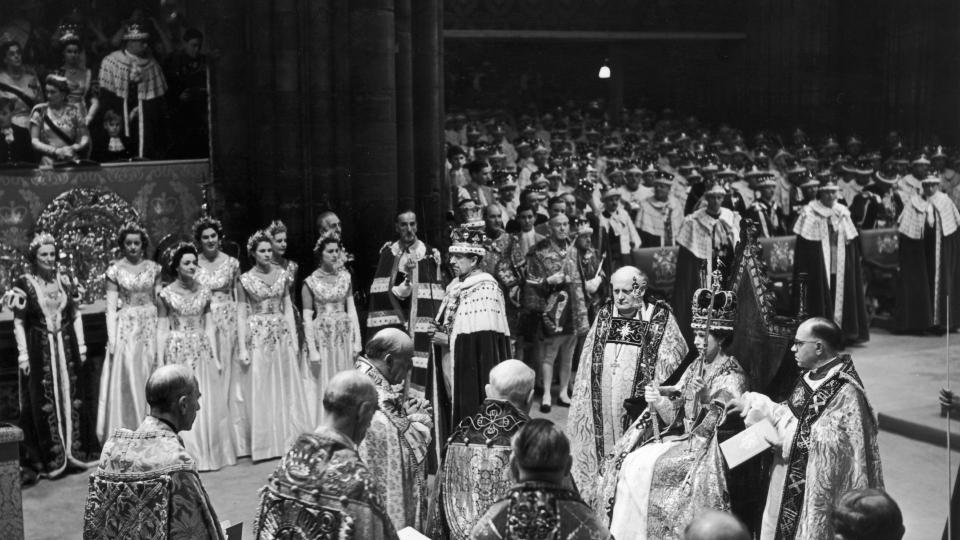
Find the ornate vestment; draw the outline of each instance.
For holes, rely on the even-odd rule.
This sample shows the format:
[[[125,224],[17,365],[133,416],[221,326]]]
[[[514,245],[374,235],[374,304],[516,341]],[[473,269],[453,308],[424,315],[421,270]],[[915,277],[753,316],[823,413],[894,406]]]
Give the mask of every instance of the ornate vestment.
[[[530,481],[515,486],[507,497],[497,502],[479,519],[471,532],[470,539],[477,540],[612,540],[610,533],[594,514],[591,509],[575,492],[553,484]]]
[[[833,538],[831,515],[835,502],[848,491],[864,488],[883,488],[882,472],[877,442],[877,419],[865,395],[863,386],[850,358],[842,354],[842,361],[830,369],[826,377],[814,381],[808,373],[799,380],[786,403],[774,404],[766,396],[750,392],[743,394],[748,406],[748,421],[754,408],[775,423],[781,444],[774,446],[775,458],[763,519],[761,539],[786,539]]]
[[[478,518],[494,503],[508,494],[512,485],[509,461],[511,453],[510,441],[513,435],[530,420],[527,414],[518,410],[510,402],[487,399],[474,416],[465,417],[453,432],[447,443],[443,460],[438,471],[433,503],[431,509],[431,524],[426,533],[432,538],[467,539],[471,528]]]
[[[359,453],[374,476],[384,488],[384,506],[394,526],[398,530],[408,526],[421,530],[426,511],[426,459],[433,431],[433,410],[426,401],[419,399],[410,404],[403,390],[403,384],[391,385],[376,368],[361,357],[357,362],[357,369],[370,377],[377,389],[380,410],[375,413],[366,436],[359,448]]]
[[[346,435],[322,425],[315,433],[302,434],[282,459],[262,491],[254,529],[257,540],[271,540],[275,538],[286,538],[295,531],[295,537],[334,540],[349,538],[369,540],[390,540],[396,538],[396,532],[383,507],[379,486],[375,475],[358,454],[357,446]]]
[[[730,511],[724,465],[718,449],[717,428],[725,404],[745,392],[748,383],[746,374],[735,359],[721,352],[711,363],[705,365],[703,376],[705,387],[694,400],[686,389],[688,381],[698,376],[701,363],[699,359],[688,367],[677,386],[682,389],[681,396],[673,399],[664,397],[650,406],[657,414],[659,430],[680,435],[666,435],[660,443],[653,440],[650,412],[641,415],[618,442],[613,457],[605,463],[603,475],[599,483],[601,491],[599,499],[610,502],[611,531],[618,539],[683,538],[683,528],[699,513],[706,509]],[[707,414],[701,419],[701,413],[705,408]]]
[[[89,489],[84,518],[84,538],[89,540],[126,538],[211,539],[224,539],[217,517],[199,477],[194,459],[185,449],[179,437],[167,423],[148,415],[136,431],[120,428],[116,430],[104,446],[97,471],[89,478]]]
[[[960,275],[957,271],[958,236],[956,232],[960,223],[960,214],[950,198],[940,191],[926,200],[916,195],[904,208],[899,220],[899,242],[900,278],[897,282],[895,329],[902,331],[923,331],[933,326],[945,326],[948,318],[955,327],[960,321],[960,302],[954,300],[948,305],[950,291],[956,291],[960,285]]]
[[[597,480],[604,462],[614,451],[616,441],[620,438],[630,421],[623,401],[643,394],[647,384],[661,384],[673,374],[687,353],[687,347],[669,307],[660,301],[648,304],[632,318],[620,317],[613,306],[609,305],[602,308],[584,344],[573,392],[571,409],[566,431],[571,444],[572,476],[586,501],[601,513],[605,503],[595,499]]]
[[[370,301],[367,322],[368,339],[380,330],[388,327],[399,328],[408,333],[414,341],[413,369],[410,378],[410,389],[413,396],[424,398],[432,349],[430,334],[434,329],[434,322],[445,293],[441,271],[440,252],[417,240],[405,250],[398,242],[388,243],[383,246],[370,292]],[[409,293],[403,297],[397,296],[398,292],[405,292],[404,282],[407,277],[410,282]],[[406,273],[406,262],[412,258],[417,264],[410,273]]]

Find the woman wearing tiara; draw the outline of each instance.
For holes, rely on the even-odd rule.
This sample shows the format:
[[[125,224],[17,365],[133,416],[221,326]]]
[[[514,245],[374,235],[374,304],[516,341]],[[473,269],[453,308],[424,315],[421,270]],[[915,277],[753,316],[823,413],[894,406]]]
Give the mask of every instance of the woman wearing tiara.
[[[232,429],[233,444],[239,456],[249,455],[250,426],[249,421],[249,366],[237,361],[238,348],[237,285],[240,269],[239,260],[221,251],[221,246],[224,236],[221,221],[204,215],[193,224],[194,241],[200,250],[196,280],[211,293],[211,311],[215,328],[213,345],[223,370],[220,376],[220,388],[227,389],[227,407]]]
[[[251,390],[249,394],[251,439],[250,449],[253,460],[268,459],[282,455],[296,436],[315,427],[310,423],[300,374],[296,332],[292,304],[289,292],[289,275],[273,263],[271,237],[264,231],[258,231],[248,239],[247,250],[255,264],[251,270],[241,275],[238,289],[240,329],[240,362],[250,366]]]
[[[85,428],[79,424],[85,421],[74,384],[77,372],[86,361],[86,349],[82,322],[69,280],[57,270],[57,242],[49,233],[39,233],[28,246],[29,270],[14,282],[14,287],[4,295],[5,302],[14,312],[14,336],[18,352],[17,358],[20,371],[20,415],[19,426],[24,432],[20,458],[24,483],[32,483],[38,474],[47,478],[57,478],[69,468],[85,468],[97,460],[100,445],[84,439]]]
[[[80,159],[89,143],[89,134],[82,111],[75,105],[68,102],[69,87],[67,78],[59,73],[50,73],[45,79],[45,90],[48,101],[37,105],[32,109],[30,117],[30,129],[33,148],[41,155],[41,165],[52,165],[56,162]]]
[[[321,400],[326,383],[339,371],[353,369],[355,358],[362,350],[358,317],[352,294],[351,275],[341,264],[342,248],[339,236],[325,235],[318,240],[313,252],[320,261],[318,268],[306,278],[301,290],[304,317],[305,337],[310,363],[304,367],[304,377],[311,423],[316,426],[322,414]]]
[[[118,426],[136,430],[148,409],[144,393],[146,381],[156,365],[156,341],[157,319],[156,294],[161,284],[161,270],[160,265],[144,257],[149,241],[146,231],[136,223],[128,223],[120,229],[117,240],[122,257],[112,263],[106,272],[106,320],[108,341],[105,362],[102,370],[97,421],[97,436],[104,442]]]
[[[270,236],[273,253],[273,263],[282,270],[287,273],[288,283],[288,292],[293,300],[295,298],[296,285],[298,281],[299,266],[296,262],[286,258],[285,256],[288,244],[286,239],[288,234],[286,225],[281,220],[273,220],[264,231]],[[296,327],[298,334],[299,351],[302,347],[303,343],[302,320],[295,304],[294,307],[294,315]]]
[[[159,364],[183,364],[191,367],[197,379],[201,396],[201,406],[191,430],[180,432],[186,449],[195,457],[199,471],[216,470],[236,462],[223,379],[223,366],[216,356],[214,346],[216,330],[211,310],[211,292],[196,280],[198,253],[193,245],[182,243],[174,248],[169,258],[169,269],[176,279],[160,291],[158,338]]]

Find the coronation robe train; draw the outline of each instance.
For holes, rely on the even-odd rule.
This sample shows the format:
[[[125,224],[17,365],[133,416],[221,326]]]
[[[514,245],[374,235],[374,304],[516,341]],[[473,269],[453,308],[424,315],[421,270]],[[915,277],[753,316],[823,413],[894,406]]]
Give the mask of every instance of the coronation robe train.
[[[805,313],[810,316],[822,316],[833,320],[841,327],[846,341],[861,342],[869,340],[869,322],[867,316],[861,262],[861,250],[857,231],[851,219],[849,210],[839,202],[828,208],[815,199],[802,209],[792,231],[797,235],[794,259],[793,281],[795,302],[799,302],[799,274],[807,273]]]
[[[959,249],[957,229],[960,222],[960,214],[951,199],[942,192],[936,192],[928,201],[917,195],[908,202],[900,216],[898,231],[900,268],[897,289],[894,328],[902,332],[922,332],[933,327],[945,328],[948,322],[955,329],[960,323],[960,269],[958,265]]]
[[[449,329],[449,347],[451,351],[451,362],[449,378],[452,384],[452,396],[444,396],[446,387],[440,380],[440,373],[435,371],[433,385],[436,394],[431,397],[437,416],[435,423],[438,444],[447,438],[450,428],[466,416],[477,410],[485,398],[485,388],[490,370],[498,363],[511,357],[510,334],[503,295],[498,282],[487,272],[477,272],[463,280],[455,279],[448,288],[440,312],[443,325]]]
[[[715,270],[720,270],[723,279],[733,271],[734,253],[740,237],[740,215],[726,208],[721,208],[719,216],[715,217],[708,214],[706,208],[702,208],[683,218],[677,238],[679,249],[677,259],[675,283],[672,295],[671,306],[678,325],[682,332],[689,351],[694,351],[693,335],[690,325],[692,318],[691,300],[696,290],[708,285],[702,281],[704,275],[708,281]]]
[[[254,522],[254,537],[258,540],[272,540],[276,538],[348,538],[370,540],[393,540],[397,538],[395,530],[384,508],[376,475],[360,457],[356,444],[344,434],[326,426],[321,426],[313,433],[303,433],[284,456],[260,494],[260,502]]]
[[[426,459],[432,438],[433,422],[433,412],[429,403],[421,399],[410,399],[403,389],[403,383],[391,385],[378,369],[361,356],[356,363],[357,370],[369,376],[377,389],[379,409],[374,415],[365,438],[359,446],[360,456],[383,489],[383,506],[397,531],[409,526],[421,531],[426,515]]]
[[[453,432],[446,445],[443,458],[437,474],[436,485],[430,512],[431,522],[426,532],[428,537],[456,540],[467,540],[472,527],[480,516],[493,504],[508,494],[513,485],[510,466],[511,449],[510,440],[529,420],[529,416],[506,401],[488,399],[484,401],[478,412],[463,419]]]
[[[216,513],[200,480],[195,460],[185,448],[180,438],[167,422],[148,415],[136,431],[123,428],[117,428],[105,444],[98,468],[90,478],[83,525],[85,539],[143,538],[193,539],[224,539]]]
[[[434,320],[445,295],[440,252],[417,239],[410,247],[403,249],[398,241],[385,244],[381,249],[375,276],[370,289],[370,299],[367,317],[367,341],[383,328],[398,328],[409,334],[414,341],[413,368],[409,379],[411,395],[422,398],[425,394],[427,383],[432,375],[428,374],[433,356],[430,335],[434,328]],[[406,262],[410,258],[416,261],[416,265],[409,275],[405,274]],[[406,277],[410,280],[409,291],[404,285]]]
[[[686,388],[687,382],[698,376],[702,360],[698,359],[687,368],[677,386],[682,389],[681,396],[672,399],[663,397],[634,422],[617,444],[613,459],[606,463],[598,499],[609,503],[610,530],[618,540],[681,539],[686,525],[701,512],[710,509],[730,512],[730,499],[727,487],[725,466],[718,445],[718,429],[725,405],[742,394],[748,387],[747,375],[734,358],[720,351],[713,361],[705,364],[703,376],[705,386],[694,401]],[[657,414],[658,430],[664,432],[659,443],[654,437],[651,413]]]
[[[601,309],[585,341],[575,382],[566,433],[571,445],[573,479],[585,501],[600,513],[605,503],[596,499],[598,481],[604,462],[612,456],[617,442],[631,422],[624,405],[624,400],[643,395],[645,386],[649,384],[662,384],[674,373],[689,351],[668,305],[658,301],[646,304],[633,318],[620,317],[614,305],[607,305]]]
[[[82,323],[72,289],[66,277],[59,274],[55,277],[57,293],[44,293],[42,279],[29,272],[16,279],[10,292],[18,349],[29,356],[30,375],[17,370],[20,381],[20,417],[18,423],[24,434],[20,449],[20,466],[33,470],[44,478],[56,478],[65,472],[69,466],[84,468],[95,463],[100,451],[100,445],[95,433],[95,421],[83,408],[76,376],[86,365],[81,363],[77,330]]]
[[[780,440],[774,447],[774,463],[763,516],[761,540],[784,539],[833,538],[831,512],[842,495],[852,490],[866,488],[883,489],[881,464],[877,441],[877,419],[868,401],[861,381],[849,356],[841,355],[841,362],[830,368],[823,378],[814,381],[807,372],[798,381],[786,402],[776,404],[762,394],[747,392],[743,397],[747,405],[747,422],[749,426],[754,408],[774,423]]]

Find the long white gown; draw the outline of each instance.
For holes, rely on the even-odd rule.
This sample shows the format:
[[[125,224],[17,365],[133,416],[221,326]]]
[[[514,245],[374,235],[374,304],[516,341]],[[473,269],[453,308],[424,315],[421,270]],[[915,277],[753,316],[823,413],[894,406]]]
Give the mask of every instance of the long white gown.
[[[119,303],[117,318],[114,354],[107,353],[101,377],[97,419],[97,437],[104,442],[116,428],[136,429],[145,417],[148,407],[144,391],[147,378],[156,366],[156,346],[157,312],[154,296],[154,288],[161,266],[148,260],[137,272],[119,264],[111,264],[106,273],[106,278],[117,286]]]
[[[314,430],[309,421],[306,400],[300,373],[296,331],[293,326],[292,306],[287,291],[289,277],[285,273],[269,286],[250,271],[239,277],[249,306],[245,329],[245,344],[250,362],[251,389],[250,394],[251,454],[254,461],[282,456],[299,434]]]
[[[305,390],[307,394],[308,408],[312,425],[317,425],[323,416],[322,397],[327,382],[339,371],[354,369],[353,341],[359,332],[346,309],[346,300],[351,290],[351,275],[345,270],[341,269],[332,283],[327,283],[322,279],[323,275],[318,268],[304,281],[313,296],[313,309],[316,314],[314,320],[304,321],[308,344],[313,343],[319,353],[320,362],[314,365],[308,360],[302,364]]]
[[[250,380],[249,367],[237,362],[238,344],[238,324],[237,303],[234,297],[234,285],[239,274],[239,262],[235,257],[227,256],[225,261],[213,270],[198,267],[195,280],[212,292],[210,309],[216,329],[214,348],[223,369],[221,376],[223,382],[229,390],[227,399],[228,413],[232,429],[233,443],[238,456],[250,455],[250,442],[249,403],[247,397],[250,391]]]
[[[211,293],[203,288],[188,297],[176,293],[168,286],[161,291],[160,296],[167,308],[170,331],[165,341],[163,358],[165,364],[185,364],[192,368],[198,381],[201,395],[199,411],[191,430],[179,432],[186,448],[195,458],[199,471],[214,470],[237,463],[231,432],[230,418],[228,414],[225,382],[216,365],[213,348],[205,332],[205,311],[210,302]]]

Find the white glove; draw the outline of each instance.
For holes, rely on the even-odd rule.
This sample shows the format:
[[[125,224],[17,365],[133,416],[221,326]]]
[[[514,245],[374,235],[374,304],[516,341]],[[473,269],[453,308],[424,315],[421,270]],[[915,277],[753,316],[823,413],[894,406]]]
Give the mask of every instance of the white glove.
[[[655,385],[647,385],[644,390],[644,397],[648,405],[650,405],[656,402],[661,398],[661,394],[659,388]]]
[[[407,298],[411,295],[412,291],[412,287],[408,281],[405,281],[399,285],[394,285],[391,289],[392,294],[398,298],[403,299]]]
[[[599,276],[597,276],[585,282],[585,287],[588,294],[594,294],[599,288],[602,283],[602,278]]]
[[[558,284],[563,283],[567,280],[565,274],[561,271],[560,271],[546,278],[547,284]]]

